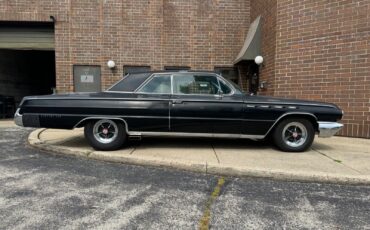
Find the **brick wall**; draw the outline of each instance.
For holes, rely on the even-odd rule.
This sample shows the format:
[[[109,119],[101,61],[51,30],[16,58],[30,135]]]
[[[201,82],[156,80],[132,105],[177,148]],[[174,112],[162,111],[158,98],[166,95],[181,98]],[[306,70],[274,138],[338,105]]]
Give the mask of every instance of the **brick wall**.
[[[191,0],[187,1],[179,0],[85,0],[74,1],[70,0],[0,0],[0,20],[17,21],[50,21],[49,15],[54,15],[57,20],[55,27],[55,39],[57,86],[58,92],[66,92],[73,91],[73,64],[101,65],[102,83],[104,89],[121,77],[123,70],[123,65],[150,65],[152,69],[161,69],[165,66],[188,66],[194,69],[213,70],[214,66],[231,66],[233,61],[242,45],[248,28],[250,17],[249,0]],[[111,59],[116,62],[117,69],[113,72],[106,67],[106,62]]]
[[[337,103],[345,112],[343,120],[345,126],[340,135],[370,138],[370,13],[370,1],[366,0],[350,1],[328,1],[324,0],[302,1],[278,0],[277,6],[276,56],[275,71],[275,96],[309,99]]]
[[[275,79],[275,61],[276,39],[276,26],[277,0],[251,0],[251,23],[261,14],[262,32],[261,51],[264,58],[264,62],[262,66],[260,66],[260,82],[267,81],[268,84],[266,89],[261,89],[259,92],[260,95],[274,95]]]

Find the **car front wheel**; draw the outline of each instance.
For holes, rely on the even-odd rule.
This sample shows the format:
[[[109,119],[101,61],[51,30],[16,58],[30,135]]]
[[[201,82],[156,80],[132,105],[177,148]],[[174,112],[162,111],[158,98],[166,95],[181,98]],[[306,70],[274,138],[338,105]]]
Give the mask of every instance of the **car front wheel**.
[[[124,128],[124,124],[120,122],[113,120],[103,119],[101,120],[97,120],[89,122],[85,125],[84,134],[89,143],[94,149],[98,150],[109,151],[116,150],[122,147],[125,142],[127,138],[127,135]]]
[[[297,119],[299,118],[293,119],[287,119],[280,122],[274,130],[273,134],[273,138],[275,143],[278,148],[284,151],[291,152],[301,152],[307,150],[311,146],[314,139],[315,132],[314,128],[312,124],[309,120],[303,119]]]

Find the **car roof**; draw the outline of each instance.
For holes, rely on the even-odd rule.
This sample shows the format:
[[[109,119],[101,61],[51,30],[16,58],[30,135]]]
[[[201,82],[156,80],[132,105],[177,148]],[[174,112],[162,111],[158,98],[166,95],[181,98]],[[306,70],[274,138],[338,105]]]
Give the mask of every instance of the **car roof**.
[[[131,75],[134,74],[142,74],[149,73],[147,74],[162,73],[210,73],[214,74],[216,73],[215,71],[199,70],[155,70],[151,71],[143,71],[131,73],[127,73]]]

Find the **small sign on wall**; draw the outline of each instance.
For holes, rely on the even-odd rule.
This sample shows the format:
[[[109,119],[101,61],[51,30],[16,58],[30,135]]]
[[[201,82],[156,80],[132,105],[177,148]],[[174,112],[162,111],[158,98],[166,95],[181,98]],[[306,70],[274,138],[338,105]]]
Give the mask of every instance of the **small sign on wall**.
[[[94,76],[92,75],[81,75],[81,83],[94,83]]]
[[[75,65],[73,70],[74,80],[74,86],[75,92],[97,92],[101,91],[101,75],[100,66],[93,66],[79,65]]]

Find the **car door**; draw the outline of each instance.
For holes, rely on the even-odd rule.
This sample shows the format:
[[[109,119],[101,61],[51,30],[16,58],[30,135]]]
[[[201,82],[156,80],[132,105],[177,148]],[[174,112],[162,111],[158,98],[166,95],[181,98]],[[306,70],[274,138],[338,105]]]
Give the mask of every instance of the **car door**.
[[[171,88],[171,75],[167,74],[155,74],[145,82],[136,92],[136,101],[132,102],[130,106],[130,114],[128,114],[129,126],[130,131],[151,132],[169,132],[169,111]]]
[[[242,97],[235,96],[229,88],[229,92],[225,94],[221,92],[220,83],[219,79],[216,75],[203,73],[178,73],[173,74],[172,85],[172,89],[173,93],[171,98],[170,115],[170,132],[192,133],[196,136],[196,133],[223,134],[229,133],[232,134],[240,134],[242,125]]]

